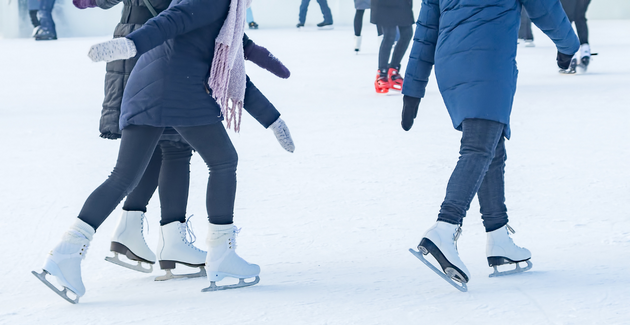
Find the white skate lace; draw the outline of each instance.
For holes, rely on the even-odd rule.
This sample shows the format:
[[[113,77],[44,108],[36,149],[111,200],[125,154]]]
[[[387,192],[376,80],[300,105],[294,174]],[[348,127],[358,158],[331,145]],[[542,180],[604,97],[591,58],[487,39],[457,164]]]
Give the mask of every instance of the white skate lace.
[[[453,237],[455,249],[457,250],[457,241],[462,233],[463,232],[463,228],[462,230],[461,226],[458,226],[454,235],[454,239]]]
[[[192,224],[191,219],[194,215],[195,214],[191,215],[187,218],[186,222],[181,225],[180,231],[183,232],[183,240],[185,244],[194,249],[198,251],[203,251],[198,248],[193,245],[193,244],[196,240],[196,236],[192,230]],[[188,236],[190,236],[190,241],[188,240]]]

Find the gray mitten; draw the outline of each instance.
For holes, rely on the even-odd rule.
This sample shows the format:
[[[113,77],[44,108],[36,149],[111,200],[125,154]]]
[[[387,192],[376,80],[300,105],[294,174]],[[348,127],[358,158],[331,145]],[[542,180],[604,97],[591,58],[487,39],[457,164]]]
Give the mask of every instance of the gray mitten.
[[[89,51],[88,56],[92,61],[97,62],[102,61],[109,62],[117,60],[121,60],[128,59],[135,56],[137,52],[134,42],[128,38],[122,37],[120,38],[116,38],[109,41],[93,45]]]
[[[273,131],[278,141],[282,147],[286,150],[290,152],[294,152],[295,148],[293,141],[290,134],[289,130],[284,121],[279,117],[275,122],[271,124],[269,128]]]

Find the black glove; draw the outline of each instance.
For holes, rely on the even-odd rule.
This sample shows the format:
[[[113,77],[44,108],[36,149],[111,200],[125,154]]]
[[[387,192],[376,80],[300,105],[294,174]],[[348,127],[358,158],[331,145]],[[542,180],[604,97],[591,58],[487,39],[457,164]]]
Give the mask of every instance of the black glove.
[[[566,70],[569,68],[573,55],[569,55],[562,53],[558,51],[557,54],[557,61],[558,67],[564,70]]]
[[[410,130],[417,115],[418,108],[421,100],[420,98],[404,95],[403,100],[402,123],[401,121],[402,128],[406,131]]]

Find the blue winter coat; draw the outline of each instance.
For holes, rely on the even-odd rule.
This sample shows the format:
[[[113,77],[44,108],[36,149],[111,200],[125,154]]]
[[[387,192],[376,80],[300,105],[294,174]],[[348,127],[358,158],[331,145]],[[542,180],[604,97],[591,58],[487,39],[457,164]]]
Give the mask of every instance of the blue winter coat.
[[[516,64],[517,39],[520,22],[521,4],[525,7],[532,21],[555,42],[558,51],[572,56],[579,48],[579,42],[558,0],[423,0],[403,85],[403,94],[419,98],[424,97],[426,85],[434,64],[438,86],[450,115],[454,127],[459,130],[464,119],[475,118],[491,120],[506,124],[505,137],[510,138],[510,117],[518,72]]]
[[[169,7],[154,18],[147,21],[143,27],[126,36],[133,41],[140,57],[130,76],[125,89],[121,109],[120,126],[121,130],[128,125],[145,125],[161,127],[170,126],[193,126],[214,124],[222,120],[219,106],[212,96],[212,90],[208,88],[207,83],[214,52],[215,40],[227,16],[229,4],[229,0],[174,0]],[[244,106],[255,117],[266,127],[278,118],[279,114],[248,78]],[[250,110],[259,103],[266,107],[257,106],[258,111]]]

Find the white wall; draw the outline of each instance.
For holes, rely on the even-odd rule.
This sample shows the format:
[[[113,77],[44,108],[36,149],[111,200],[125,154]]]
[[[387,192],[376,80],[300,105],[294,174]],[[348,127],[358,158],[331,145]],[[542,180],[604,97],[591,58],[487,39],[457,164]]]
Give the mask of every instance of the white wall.
[[[53,17],[57,25],[59,37],[86,36],[98,36],[111,35],[116,24],[120,18],[122,4],[108,10],[92,9],[80,10],[75,8],[70,0],[57,0],[53,13]],[[298,15],[300,0],[254,0],[252,5],[255,21],[263,28],[282,28],[293,27],[298,21]],[[0,38],[29,37],[32,27],[25,11],[18,8],[18,1],[24,0],[0,0]],[[593,0],[586,15],[590,19],[630,19],[630,0]],[[327,0],[332,11],[335,25],[351,25],[354,17],[354,0]],[[324,20],[316,0],[311,0],[307,16],[306,25],[312,26]],[[417,16],[420,8],[421,0],[414,0],[414,11]],[[366,23],[370,20],[368,11],[364,18]]]

